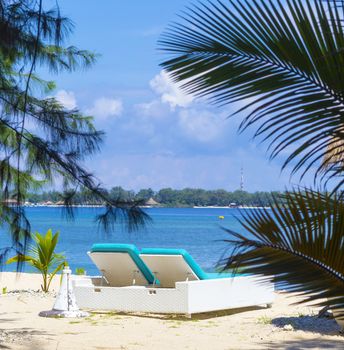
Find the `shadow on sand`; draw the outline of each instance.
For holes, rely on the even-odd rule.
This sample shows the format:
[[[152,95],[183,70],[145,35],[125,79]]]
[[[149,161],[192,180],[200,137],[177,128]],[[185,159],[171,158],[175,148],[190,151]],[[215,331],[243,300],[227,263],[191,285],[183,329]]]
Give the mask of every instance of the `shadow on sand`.
[[[33,349],[38,350],[46,348],[37,341],[36,341],[31,337],[36,336],[40,336],[44,335],[53,336],[53,334],[48,333],[44,331],[41,331],[30,328],[19,328],[21,329],[15,328],[17,329],[0,329],[0,349],[4,349],[4,350],[16,348],[16,345],[20,344],[21,349]]]
[[[264,349],[275,350],[299,350],[332,349],[344,349],[344,337],[343,340],[314,339],[308,340],[303,339],[297,340],[286,341],[269,343],[264,344]]]
[[[341,327],[338,325],[334,319],[324,318],[320,318],[316,316],[300,316],[298,317],[277,317],[272,320],[272,324],[277,327],[282,328],[287,325],[291,325],[295,330],[301,330],[307,332],[318,333],[324,335],[336,335],[340,334]],[[342,347],[344,350],[344,336],[343,341]]]
[[[249,311],[262,310],[266,309],[266,307],[255,306],[253,307],[249,307],[224,310],[202,313],[194,314],[193,313],[191,317],[187,315],[181,314],[164,314],[142,313],[115,312],[94,312],[90,311],[91,314],[96,314],[119,316],[128,316],[146,318],[151,318],[163,320],[191,321],[203,320],[207,320],[207,319],[220,317],[227,316]]]

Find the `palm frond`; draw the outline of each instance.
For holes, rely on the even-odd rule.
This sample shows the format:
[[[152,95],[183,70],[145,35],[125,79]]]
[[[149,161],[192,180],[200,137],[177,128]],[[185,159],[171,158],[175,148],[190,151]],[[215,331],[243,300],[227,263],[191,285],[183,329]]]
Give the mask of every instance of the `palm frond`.
[[[273,201],[271,209],[255,210],[248,213],[243,213],[242,225],[247,230],[247,234],[240,234],[226,229],[231,238],[226,241],[232,246],[232,251],[229,257],[222,262],[225,269],[240,266],[241,272],[265,276],[264,278],[303,296],[303,301],[316,301],[318,305],[330,306],[333,310],[344,308],[344,204],[337,196],[308,190],[297,190],[284,194],[284,205],[276,199]]]
[[[169,73],[172,79],[183,82],[184,91],[200,96],[207,96],[211,102],[220,105],[229,104],[236,101],[250,100],[234,114],[247,112],[240,126],[241,131],[257,123],[259,127],[255,133],[256,137],[260,136],[263,141],[268,141],[271,158],[275,157],[283,150],[291,148],[289,157],[285,161],[284,166],[292,165],[292,173],[298,172],[303,176],[308,169],[315,166],[321,169],[321,159],[332,152],[326,147],[333,137],[343,139],[343,134],[338,132],[342,128],[344,121],[344,36],[342,24],[343,17],[331,0],[280,1],[266,0],[219,1],[213,3],[205,2],[190,7],[182,13],[180,21],[171,25],[160,39],[160,48],[171,56],[160,65]]]

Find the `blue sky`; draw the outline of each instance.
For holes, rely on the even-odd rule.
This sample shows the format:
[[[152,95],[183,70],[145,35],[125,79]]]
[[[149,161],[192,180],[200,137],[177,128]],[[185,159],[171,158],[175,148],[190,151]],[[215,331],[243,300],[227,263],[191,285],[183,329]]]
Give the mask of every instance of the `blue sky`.
[[[101,153],[87,162],[87,166],[107,187],[119,185],[128,189],[152,188],[156,190],[165,187],[179,188],[196,187],[211,189],[223,188],[227,190],[239,189],[241,165],[244,169],[244,188],[249,191],[264,190],[280,190],[298,182],[297,176],[290,181],[288,171],[280,173],[281,160],[268,161],[265,145],[260,145],[258,140],[252,140],[252,131],[237,135],[237,128],[242,116],[231,119],[226,118],[236,107],[231,105],[225,108],[218,108],[184,94],[175,84],[171,83],[167,75],[158,65],[165,58],[157,49],[157,39],[169,22],[177,19],[176,15],[190,2],[186,0],[163,1],[159,0],[135,1],[116,1],[104,0],[98,3],[90,0],[60,0],[61,12],[73,20],[76,28],[69,42],[83,49],[88,49],[101,55],[93,68],[71,74],[64,74],[51,78],[57,81],[56,97],[68,107],[77,107],[86,113],[94,115],[97,127],[106,131],[107,135]]]

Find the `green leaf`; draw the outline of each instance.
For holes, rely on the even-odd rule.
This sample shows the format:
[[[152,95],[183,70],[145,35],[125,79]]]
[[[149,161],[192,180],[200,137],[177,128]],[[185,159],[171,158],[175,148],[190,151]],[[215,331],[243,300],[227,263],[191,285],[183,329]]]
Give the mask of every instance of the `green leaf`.
[[[11,258],[10,258],[6,261],[6,265],[7,264],[22,262],[28,262],[32,263],[34,259],[33,257],[22,255],[18,255]]]
[[[59,234],[57,231],[54,235],[50,228],[45,235],[41,235],[41,234],[37,232],[33,235],[35,244],[30,247],[29,252],[32,255],[18,255],[7,260],[6,264],[16,263],[21,262],[21,263],[26,262],[28,263],[40,272],[44,281],[48,281],[47,280],[49,276],[49,281],[47,285],[44,282],[42,285],[42,289],[48,292],[51,280],[57,272],[61,270],[66,262],[64,254],[59,254],[55,252],[55,250],[58,240]]]

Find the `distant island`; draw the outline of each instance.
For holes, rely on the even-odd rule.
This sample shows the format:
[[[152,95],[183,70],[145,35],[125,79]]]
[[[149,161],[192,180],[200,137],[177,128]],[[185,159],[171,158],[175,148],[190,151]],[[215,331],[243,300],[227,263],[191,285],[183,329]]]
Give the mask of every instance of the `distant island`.
[[[170,188],[165,188],[155,191],[150,188],[146,189],[142,189],[136,192],[132,190],[126,190],[118,186],[108,190],[110,196],[114,198],[120,198],[124,200],[142,200],[143,206],[152,207],[246,207],[265,207],[270,205],[273,195],[278,196],[282,192],[255,192],[251,193],[241,190],[237,190],[232,192],[222,189],[212,190],[208,190],[196,188],[186,188],[178,190]],[[55,205],[63,205],[63,193],[56,191],[49,191],[40,193],[29,193],[26,199],[25,205],[29,206],[34,205],[42,205],[46,206]],[[102,205],[102,203],[96,201],[90,193],[80,191],[75,194],[73,201],[73,205]]]

